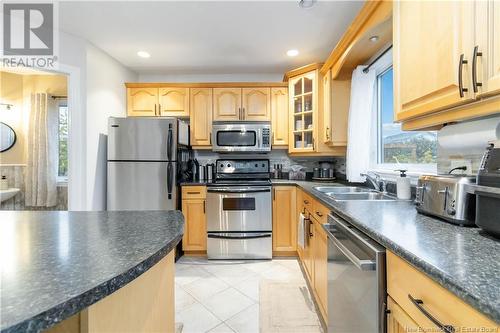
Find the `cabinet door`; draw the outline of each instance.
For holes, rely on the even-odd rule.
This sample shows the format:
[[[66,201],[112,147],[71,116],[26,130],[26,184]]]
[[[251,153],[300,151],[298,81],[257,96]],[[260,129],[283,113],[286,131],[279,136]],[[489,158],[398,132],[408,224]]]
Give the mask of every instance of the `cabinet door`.
[[[157,116],[158,88],[127,88],[127,112],[128,116]]]
[[[241,108],[241,88],[213,88],[213,118],[215,121],[234,120],[240,120],[242,115]]]
[[[212,115],[212,88],[191,88],[190,93],[190,140],[192,146],[211,146]]]
[[[466,7],[471,6],[465,1],[394,1],[394,42],[393,55],[395,98],[395,120],[403,120],[428,114],[440,109],[444,109],[470,101],[474,96],[470,83],[470,68],[471,59],[473,23],[472,11],[468,11]],[[459,91],[459,69],[462,69],[462,82],[465,90],[461,98]],[[461,54],[467,63],[460,63]]]
[[[348,118],[350,102],[351,82],[350,80],[331,80],[331,94],[332,98],[331,101],[332,105],[331,116],[331,146],[346,146],[347,144]]]
[[[297,221],[295,217],[296,193],[296,188],[293,186],[275,186],[273,189],[273,251],[280,252],[278,251],[291,252],[296,251],[297,245]]]
[[[184,117],[189,117],[189,88],[175,88],[169,87],[167,88],[159,88],[159,100],[158,98],[159,106],[159,113],[161,116]]]
[[[322,228],[320,222],[315,222],[314,245],[313,247],[314,251],[314,286],[322,314],[327,322],[328,304],[328,293],[327,289],[328,283],[327,278],[328,272],[327,274],[328,248],[327,250],[328,242],[326,232]]]
[[[500,93],[500,7],[500,1],[491,0],[486,1],[475,1],[476,11],[476,21],[475,19],[476,35],[475,42],[478,51],[482,55],[476,56],[477,66],[477,80],[481,85],[476,88],[478,95],[482,96],[491,95],[495,95]],[[474,53],[471,55],[474,57]]]
[[[289,120],[288,107],[288,89],[285,87],[279,87],[277,88],[271,88],[271,109],[272,135],[273,139],[272,142],[272,146],[288,146],[288,132],[289,128],[288,124]]]
[[[182,209],[185,219],[185,227],[182,244],[183,251],[206,251],[206,245],[207,235],[206,226],[205,203],[205,199],[182,200]]]
[[[270,88],[242,88],[242,110],[244,120],[253,121],[269,121],[271,118],[271,97]]]
[[[387,299],[387,333],[397,333],[418,332],[419,328],[417,324],[404,311],[392,298],[388,296]]]

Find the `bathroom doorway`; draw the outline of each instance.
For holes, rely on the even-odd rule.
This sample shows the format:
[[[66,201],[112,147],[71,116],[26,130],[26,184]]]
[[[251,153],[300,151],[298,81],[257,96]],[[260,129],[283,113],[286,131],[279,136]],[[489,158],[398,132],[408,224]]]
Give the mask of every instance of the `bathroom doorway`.
[[[0,196],[0,210],[68,210],[68,172],[69,120],[68,97],[68,79],[66,75],[46,72],[34,69],[8,69],[2,68],[0,72],[0,136],[1,140],[0,159],[0,175],[1,179]]]

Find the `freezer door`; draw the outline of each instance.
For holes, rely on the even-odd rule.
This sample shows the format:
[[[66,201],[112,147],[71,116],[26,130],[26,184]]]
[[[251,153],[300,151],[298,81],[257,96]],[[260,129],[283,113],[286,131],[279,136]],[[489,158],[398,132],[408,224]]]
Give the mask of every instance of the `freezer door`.
[[[108,121],[108,160],[129,161],[159,161],[176,160],[177,142],[177,120],[174,118],[150,118],[136,117],[120,118],[110,117]]]
[[[176,209],[176,162],[118,162],[108,161],[108,169],[107,210],[169,210]]]

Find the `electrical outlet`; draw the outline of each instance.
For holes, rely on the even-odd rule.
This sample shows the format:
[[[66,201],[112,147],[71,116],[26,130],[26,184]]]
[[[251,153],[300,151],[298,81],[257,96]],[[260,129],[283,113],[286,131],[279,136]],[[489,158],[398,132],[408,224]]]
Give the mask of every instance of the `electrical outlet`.
[[[466,166],[467,168],[464,173],[469,174],[473,173],[472,172],[472,160],[460,159],[452,159],[450,160],[451,164],[450,170],[457,167]],[[452,173],[460,173],[462,172],[456,171]]]

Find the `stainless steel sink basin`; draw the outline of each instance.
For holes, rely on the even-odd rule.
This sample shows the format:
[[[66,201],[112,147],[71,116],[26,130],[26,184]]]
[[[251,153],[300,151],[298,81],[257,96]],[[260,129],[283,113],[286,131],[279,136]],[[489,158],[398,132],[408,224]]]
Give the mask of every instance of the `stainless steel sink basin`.
[[[362,193],[373,192],[375,191],[367,188],[348,186],[316,186],[318,187],[314,187],[314,189],[320,192],[324,193],[328,195],[338,194],[349,193]]]
[[[349,201],[353,200],[360,201],[392,201],[396,199],[394,197],[377,192],[370,192],[368,193],[343,193],[330,195],[331,198],[337,201]]]

